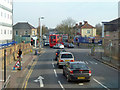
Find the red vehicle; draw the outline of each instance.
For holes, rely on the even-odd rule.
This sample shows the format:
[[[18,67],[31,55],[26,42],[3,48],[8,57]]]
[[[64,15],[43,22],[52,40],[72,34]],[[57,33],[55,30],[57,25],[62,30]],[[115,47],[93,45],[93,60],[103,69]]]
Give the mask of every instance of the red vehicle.
[[[58,43],[59,43],[63,44],[61,35],[57,34],[52,34],[50,35],[49,36],[49,46],[52,47]]]

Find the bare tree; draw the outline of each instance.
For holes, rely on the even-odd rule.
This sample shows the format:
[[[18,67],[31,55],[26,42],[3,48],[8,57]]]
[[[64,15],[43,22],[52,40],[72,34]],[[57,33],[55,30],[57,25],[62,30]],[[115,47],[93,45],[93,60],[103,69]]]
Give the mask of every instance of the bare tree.
[[[69,18],[66,19],[61,22],[61,24],[57,25],[56,30],[58,30],[58,32],[64,34],[68,34],[69,36],[73,36],[73,31],[74,33],[73,29],[72,29],[76,22],[75,23],[75,19],[74,21],[73,19],[69,17]]]

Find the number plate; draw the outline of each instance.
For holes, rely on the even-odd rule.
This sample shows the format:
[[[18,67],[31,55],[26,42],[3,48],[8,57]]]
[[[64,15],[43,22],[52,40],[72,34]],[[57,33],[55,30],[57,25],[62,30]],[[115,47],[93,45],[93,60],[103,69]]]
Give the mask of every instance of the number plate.
[[[85,79],[85,77],[78,77],[78,79]]]
[[[71,60],[65,60],[65,62],[69,61]]]

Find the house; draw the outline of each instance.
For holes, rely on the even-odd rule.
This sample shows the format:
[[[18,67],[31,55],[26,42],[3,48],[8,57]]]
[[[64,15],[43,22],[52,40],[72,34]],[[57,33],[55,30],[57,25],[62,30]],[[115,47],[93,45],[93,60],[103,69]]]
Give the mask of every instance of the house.
[[[88,24],[87,20],[86,22],[85,20],[83,25],[81,21],[78,26],[78,24],[77,23],[75,27],[72,28],[77,29],[75,30],[77,35],[79,35],[83,37],[95,37],[96,35],[96,31],[95,27],[91,26],[93,25]]]
[[[1,0],[0,3],[0,44],[5,44],[11,42],[12,42],[12,30],[13,16],[13,4],[12,0],[11,1],[5,0]]]
[[[103,42],[104,46],[105,55],[111,57],[115,59],[119,59],[120,57],[120,18],[118,18],[109,22],[102,22],[103,24],[102,36],[104,37],[104,44]]]
[[[18,40],[21,36],[22,40],[24,40],[26,42],[25,40],[26,40],[26,39],[23,38],[27,38],[27,42],[30,42],[32,37],[34,41],[34,44],[36,48],[36,42],[37,42],[37,29],[27,22],[19,22],[17,23],[13,26],[13,36],[14,36],[14,39],[15,41],[17,40],[19,43],[22,41]],[[19,42],[20,41],[20,42]]]

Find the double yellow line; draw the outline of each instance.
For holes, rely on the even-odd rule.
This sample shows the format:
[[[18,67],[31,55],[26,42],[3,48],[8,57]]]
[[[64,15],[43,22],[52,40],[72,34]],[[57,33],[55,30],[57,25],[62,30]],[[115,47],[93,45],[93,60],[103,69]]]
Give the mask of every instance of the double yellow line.
[[[37,62],[36,60],[35,62],[32,63],[34,64],[32,64],[30,69],[23,83],[22,88],[24,88],[24,90],[26,90],[28,81],[32,73],[34,67]]]
[[[33,62],[29,71],[22,85],[22,89],[23,88],[22,90],[24,89],[25,90],[26,90],[28,82],[29,79],[33,71],[33,69],[38,60],[37,58],[37,60]],[[46,52],[44,51],[42,52],[40,53],[42,53]],[[40,56],[41,56],[41,55],[40,54]]]

